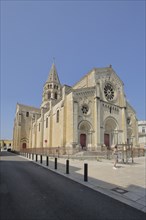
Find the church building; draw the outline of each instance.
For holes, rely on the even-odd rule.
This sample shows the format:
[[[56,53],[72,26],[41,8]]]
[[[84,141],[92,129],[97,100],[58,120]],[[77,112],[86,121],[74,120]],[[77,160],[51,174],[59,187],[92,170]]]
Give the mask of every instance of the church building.
[[[13,146],[14,150],[18,151],[29,148],[51,148],[59,147],[64,149],[71,149],[73,152],[79,150],[97,151],[104,145],[110,148],[112,146],[116,144],[124,144],[132,142],[135,147],[138,143],[138,124],[135,111],[126,99],[123,83],[111,66],[103,68],[94,68],[82,78],[73,86],[61,85],[58,74],[54,63],[53,63],[46,82],[43,87],[42,102],[40,108],[36,108],[29,106],[17,103],[14,123],[13,136]]]

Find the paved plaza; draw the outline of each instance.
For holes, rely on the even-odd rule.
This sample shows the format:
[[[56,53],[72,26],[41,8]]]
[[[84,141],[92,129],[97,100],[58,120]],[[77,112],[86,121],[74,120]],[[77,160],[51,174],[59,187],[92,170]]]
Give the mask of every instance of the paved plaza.
[[[104,194],[131,206],[144,212],[146,212],[146,176],[145,172],[146,164],[146,157],[142,157],[134,158],[134,164],[130,160],[128,164],[123,164],[122,162],[118,162],[117,169],[113,169],[113,160],[107,160],[103,159],[97,160],[85,160],[69,159],[69,174],[66,174],[66,158],[57,158],[57,168],[56,170],[54,164],[55,159],[53,157],[49,158],[49,164],[50,165],[46,166],[46,158],[44,155],[42,161],[42,165],[40,162],[40,156],[37,157],[38,161],[36,162],[34,157],[34,163],[36,163],[59,174],[63,175],[73,180]],[[84,180],[84,165],[86,162],[88,165],[88,180],[86,183]]]

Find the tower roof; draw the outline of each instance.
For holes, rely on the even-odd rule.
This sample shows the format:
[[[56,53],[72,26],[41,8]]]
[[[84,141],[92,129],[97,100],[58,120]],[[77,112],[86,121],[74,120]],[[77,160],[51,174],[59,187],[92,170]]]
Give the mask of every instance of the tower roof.
[[[56,68],[54,63],[53,63],[51,68],[49,74],[47,81],[47,82],[52,83],[52,82],[55,83],[59,83],[60,85],[60,82]]]

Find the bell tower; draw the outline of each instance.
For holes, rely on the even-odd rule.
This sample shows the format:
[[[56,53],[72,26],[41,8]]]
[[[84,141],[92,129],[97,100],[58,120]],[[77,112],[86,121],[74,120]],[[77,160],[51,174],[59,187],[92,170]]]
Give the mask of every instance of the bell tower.
[[[53,62],[51,69],[49,73],[48,78],[43,88],[43,92],[42,101],[41,107],[50,108],[50,104],[52,104],[52,102],[61,98],[61,86],[59,78],[57,72],[56,68],[54,63]]]

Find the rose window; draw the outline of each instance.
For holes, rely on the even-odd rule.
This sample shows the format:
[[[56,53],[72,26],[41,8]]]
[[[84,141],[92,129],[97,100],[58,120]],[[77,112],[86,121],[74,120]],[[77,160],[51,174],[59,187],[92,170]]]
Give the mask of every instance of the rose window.
[[[81,109],[83,114],[87,114],[89,109],[87,105],[83,105]]]
[[[106,99],[110,101],[113,100],[114,96],[114,90],[112,85],[108,83],[107,83],[104,88],[104,92]]]

